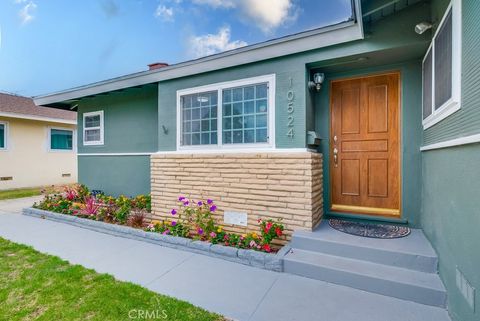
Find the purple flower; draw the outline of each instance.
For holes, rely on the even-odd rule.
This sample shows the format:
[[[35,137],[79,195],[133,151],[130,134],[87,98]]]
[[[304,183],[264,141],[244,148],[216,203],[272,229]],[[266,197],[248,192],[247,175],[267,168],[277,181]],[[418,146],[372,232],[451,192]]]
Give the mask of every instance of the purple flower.
[[[203,202],[202,201],[198,201],[197,205],[200,206],[204,205],[203,204]]]
[[[190,202],[187,200],[183,202],[184,206],[188,206]]]
[[[172,215],[176,215],[177,213],[178,212],[174,209],[172,209],[171,212]]]
[[[177,222],[176,221],[172,221],[171,224],[171,226],[176,226],[177,224]]]
[[[212,212],[215,212],[217,208],[217,206],[216,205],[212,205],[210,208],[211,213]]]
[[[180,201],[186,200],[185,199],[185,197],[183,196],[181,196],[177,199]]]
[[[199,235],[202,235],[204,231],[203,230],[202,228],[198,228],[197,232],[198,232]]]
[[[209,205],[213,203],[213,200],[209,199],[207,199],[207,204],[209,204]]]

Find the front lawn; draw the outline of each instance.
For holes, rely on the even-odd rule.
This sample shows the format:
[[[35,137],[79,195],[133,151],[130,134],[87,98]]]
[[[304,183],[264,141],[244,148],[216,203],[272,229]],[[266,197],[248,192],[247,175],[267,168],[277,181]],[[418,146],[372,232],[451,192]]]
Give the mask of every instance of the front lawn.
[[[39,187],[37,188],[30,188],[16,189],[4,190],[0,191],[0,200],[13,199],[41,195],[42,193],[43,188]]]
[[[102,321],[137,320],[208,320],[217,321],[226,320],[222,317],[208,312],[183,301],[157,294],[139,286],[129,283],[117,281],[112,276],[101,274],[77,265],[72,265],[56,257],[40,253],[29,247],[13,243],[0,237],[0,320],[12,321],[19,320],[96,320]]]

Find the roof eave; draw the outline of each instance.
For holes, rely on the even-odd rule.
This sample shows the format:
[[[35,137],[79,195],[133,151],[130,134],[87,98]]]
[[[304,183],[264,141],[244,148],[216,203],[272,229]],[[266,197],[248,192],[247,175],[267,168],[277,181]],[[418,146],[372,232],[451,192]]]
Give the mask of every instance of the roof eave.
[[[354,15],[353,20],[334,25],[297,34],[213,55],[164,67],[160,69],[141,72],[128,75],[55,93],[39,96],[33,98],[36,105],[55,107],[60,103],[93,95],[167,80],[236,66],[289,55],[352,41],[364,38],[360,0],[352,0],[354,4]]]

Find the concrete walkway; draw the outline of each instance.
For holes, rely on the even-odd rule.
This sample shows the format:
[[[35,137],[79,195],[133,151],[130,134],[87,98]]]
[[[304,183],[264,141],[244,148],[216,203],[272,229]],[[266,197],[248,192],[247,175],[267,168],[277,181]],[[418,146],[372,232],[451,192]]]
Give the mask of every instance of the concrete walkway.
[[[30,245],[39,251],[58,256],[75,264],[79,264],[102,273],[108,273],[120,280],[133,282],[159,293],[169,295],[237,320],[276,321],[413,321],[450,321],[447,312],[442,309],[401,300],[284,273],[276,273],[229,262],[223,260],[159,246],[152,244],[108,235],[60,223],[24,216],[12,211],[11,214],[0,215],[0,236],[15,242]]]

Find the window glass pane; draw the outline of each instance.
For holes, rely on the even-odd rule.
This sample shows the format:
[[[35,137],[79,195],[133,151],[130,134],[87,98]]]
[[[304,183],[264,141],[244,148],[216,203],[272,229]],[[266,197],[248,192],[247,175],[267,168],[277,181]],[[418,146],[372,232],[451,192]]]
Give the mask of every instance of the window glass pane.
[[[446,101],[452,97],[452,12],[450,10],[434,41],[435,50],[434,51],[435,57],[434,61],[435,67],[435,109],[441,107]]]
[[[6,132],[5,130],[5,126],[4,124],[0,124],[0,148],[5,148],[5,135],[6,137],[5,132]]]
[[[73,148],[73,132],[68,130],[65,130],[51,129],[50,135],[51,143],[50,149],[62,150],[72,150]]]
[[[89,142],[101,141],[100,129],[88,129],[90,130],[85,130],[85,134],[84,141]]]
[[[90,116],[85,116],[85,128],[96,127],[100,127],[100,115],[94,115]]]
[[[202,93],[187,95],[181,97],[181,113],[182,118],[181,123],[183,125],[181,129],[181,146],[198,145],[203,145],[216,144],[218,139],[211,139],[214,133],[216,136],[217,108],[217,91],[211,91]]]
[[[264,143],[269,141],[267,136],[268,128],[268,91],[267,84],[260,84],[256,85],[223,90],[222,94],[224,98],[223,107],[223,144],[229,144],[254,143]]]
[[[430,50],[427,54],[423,63],[423,120],[432,114],[432,51]]]

